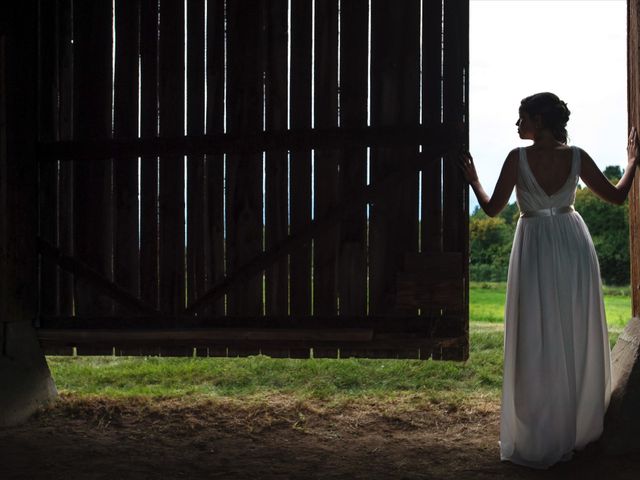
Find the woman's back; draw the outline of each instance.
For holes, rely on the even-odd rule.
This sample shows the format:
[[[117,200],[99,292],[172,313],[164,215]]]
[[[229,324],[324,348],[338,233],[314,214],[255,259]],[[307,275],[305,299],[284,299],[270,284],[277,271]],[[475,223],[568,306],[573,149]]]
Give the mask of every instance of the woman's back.
[[[580,173],[580,150],[576,147],[568,147],[552,150],[538,150],[530,148],[519,148],[518,171],[516,186],[516,198],[521,211],[526,211],[542,209],[553,207],[560,207],[572,205],[575,199],[575,193]]]
[[[538,148],[531,146],[526,148],[527,159],[531,170],[537,182],[546,194],[550,196],[564,186],[571,169],[572,163],[572,148],[565,145],[561,145],[554,148]]]

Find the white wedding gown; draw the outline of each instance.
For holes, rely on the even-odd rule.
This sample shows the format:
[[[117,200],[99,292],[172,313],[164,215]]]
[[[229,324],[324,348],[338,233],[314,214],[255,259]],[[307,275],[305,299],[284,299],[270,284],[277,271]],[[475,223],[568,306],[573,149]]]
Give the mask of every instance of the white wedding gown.
[[[610,354],[598,259],[587,227],[579,213],[571,212],[543,216],[547,211],[520,218],[516,226],[508,273],[505,313],[504,364],[500,435],[500,459],[535,468],[546,468],[559,461],[571,458],[573,450],[579,450],[602,434],[604,416],[610,397]],[[571,172],[564,186],[551,196],[547,195],[537,182],[528,164],[525,148],[520,149],[516,195],[521,212],[573,205],[580,171],[580,151],[573,147]]]

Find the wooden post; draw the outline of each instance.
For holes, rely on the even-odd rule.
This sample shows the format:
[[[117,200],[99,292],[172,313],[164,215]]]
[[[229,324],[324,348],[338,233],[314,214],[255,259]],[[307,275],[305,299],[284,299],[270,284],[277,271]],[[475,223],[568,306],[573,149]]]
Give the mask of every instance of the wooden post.
[[[38,226],[37,163],[35,146],[37,139],[37,93],[38,25],[38,9],[36,1],[4,2],[0,5],[0,103],[0,224],[0,288],[2,295],[0,306],[0,386],[0,426],[18,423],[26,418],[40,406],[54,398],[56,391],[32,325],[38,311],[38,283],[36,239]]]
[[[612,368],[611,382],[612,396],[605,420],[605,429],[601,442],[608,453],[617,454],[640,449],[640,413],[637,406],[640,401],[640,317],[640,233],[640,182],[637,171],[629,198],[629,211],[632,317],[620,336],[611,354]],[[627,44],[628,66],[628,116],[629,128],[640,126],[640,0],[628,0],[628,35]]]

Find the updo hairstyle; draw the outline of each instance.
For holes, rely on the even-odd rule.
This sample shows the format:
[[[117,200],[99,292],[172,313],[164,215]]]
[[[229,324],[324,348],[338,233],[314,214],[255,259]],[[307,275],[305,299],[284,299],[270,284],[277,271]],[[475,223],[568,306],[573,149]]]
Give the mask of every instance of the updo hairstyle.
[[[542,92],[526,97],[521,101],[520,110],[525,112],[532,118],[539,114],[543,126],[551,131],[555,139],[564,144],[567,143],[568,136],[566,127],[570,114],[567,104],[554,94],[549,92]]]

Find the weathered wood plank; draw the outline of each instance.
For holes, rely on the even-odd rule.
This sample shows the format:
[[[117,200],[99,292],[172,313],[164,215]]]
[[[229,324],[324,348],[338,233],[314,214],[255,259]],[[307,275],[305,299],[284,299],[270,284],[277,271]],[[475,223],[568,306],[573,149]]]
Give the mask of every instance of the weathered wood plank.
[[[227,6],[227,127],[230,133],[263,131],[263,83],[260,55],[261,50],[263,9],[260,1],[229,0]],[[228,156],[226,173],[227,185],[227,262],[228,274],[235,271],[262,251],[262,156],[258,154],[234,154]],[[232,314],[263,315],[262,288],[262,278],[253,276],[231,290],[228,297],[227,311]]]
[[[187,163],[187,301],[190,304],[206,290],[205,279],[205,268],[206,264],[204,248],[205,193],[204,156],[200,155],[189,156]],[[196,0],[187,3],[187,134],[192,135],[204,135],[205,123],[205,0]]]
[[[205,164],[206,186],[205,190],[206,202],[204,241],[205,252],[206,284],[207,290],[224,278],[225,270],[224,205],[224,165],[225,159],[222,154],[210,154],[205,156]],[[206,133],[211,136],[224,135],[224,0],[207,0],[207,82]],[[221,315],[225,313],[225,299],[221,298],[203,311],[212,314]]]
[[[628,121],[629,129],[634,125],[637,129],[640,125],[640,5],[638,0],[629,0],[627,16],[628,22],[627,52],[628,102]],[[629,224],[631,281],[632,317],[640,317],[640,182],[637,171],[629,196]]]
[[[140,199],[141,219],[140,234],[141,238],[140,255],[140,289],[141,299],[155,308],[159,308],[158,288],[159,284],[158,273],[159,250],[158,233],[158,167],[157,152],[145,153],[139,153],[142,157],[140,179]],[[140,94],[141,110],[140,123],[141,141],[152,139],[158,136],[158,28],[158,2],[153,0],[141,0],[140,37],[140,53],[141,85]]]
[[[38,12],[36,2],[18,3],[4,2],[0,8],[1,16],[12,20],[3,24],[4,29],[0,37],[0,123],[0,207],[0,285],[2,289],[0,311],[0,329],[4,329],[2,350],[7,353],[9,337],[9,329],[4,322],[31,322],[37,313],[38,300],[37,293],[37,254],[35,240],[38,231],[37,168],[35,145],[37,140],[37,100],[38,76],[36,59],[38,50],[37,35]]]
[[[367,126],[367,90],[368,14],[368,0],[351,0],[341,4],[340,101],[340,126],[346,128],[361,128]],[[366,289],[367,285],[367,228],[366,205],[362,205],[340,223],[340,243],[338,274],[339,315],[365,315],[367,311]],[[367,152],[365,147],[345,147],[341,153],[339,169],[339,197],[341,201],[349,196],[352,191],[366,185]]]
[[[444,3],[444,67],[443,86],[443,107],[444,123],[448,125],[459,129],[461,134],[464,128],[463,71],[465,67],[462,47],[460,39],[464,37],[463,31],[465,8],[469,8],[466,1],[460,0],[452,0]],[[468,217],[464,217],[464,210],[463,197],[465,183],[456,162],[457,151],[452,150],[444,156],[443,171],[443,246],[448,251],[463,251],[463,235],[462,226]]]
[[[319,128],[329,128],[338,126],[338,0],[327,0],[315,3],[314,82],[314,125]],[[337,285],[336,281],[338,253],[339,231],[335,226],[330,226],[313,240],[313,313],[324,315],[337,313]],[[338,174],[338,150],[319,149],[314,151],[314,216],[322,217],[328,211],[337,204]]]
[[[56,2],[57,10],[58,40],[58,77],[59,93],[58,128],[59,140],[66,141],[73,140],[73,46],[72,41],[73,33],[72,0],[61,0]],[[62,252],[69,256],[73,256],[74,252],[73,243],[73,200],[74,196],[73,177],[74,165],[70,162],[59,162],[58,203],[59,201],[58,245]],[[71,315],[74,308],[74,283],[72,275],[66,272],[59,271],[59,301],[60,315]]]
[[[311,0],[291,2],[291,26],[290,95],[290,121],[292,129],[309,129],[311,125],[311,83],[312,19]],[[311,151],[306,150],[292,151],[290,158],[290,232],[297,235],[311,221]],[[290,255],[290,314],[295,315],[307,315],[311,313],[311,245],[306,245]]]
[[[130,329],[164,329],[219,328],[282,328],[289,329],[309,328],[316,329],[329,328],[365,328],[374,330],[377,336],[385,335],[398,338],[417,337],[447,336],[456,331],[451,325],[459,322],[460,316],[430,317],[404,316],[390,318],[386,316],[309,316],[261,316],[257,317],[235,316],[174,316],[149,315],[145,316],[89,317],[41,317],[51,329],[119,329],[123,331]]]
[[[58,140],[57,118],[58,110],[58,54],[57,50],[58,40],[56,5],[51,2],[44,2],[39,5],[39,23],[38,48],[39,52],[38,67],[38,140],[43,141],[53,141]],[[55,245],[58,241],[58,233],[57,229],[58,209],[57,189],[58,185],[58,162],[44,162],[39,164],[38,175],[39,209],[39,231],[41,236]],[[41,258],[39,264],[40,285],[39,292],[41,312],[54,315],[58,313],[59,289],[59,276],[56,266],[51,262]]]
[[[112,2],[108,0],[97,0],[93,2],[75,0],[73,6],[74,31],[73,35],[74,55],[74,139],[106,139],[111,137],[112,75]],[[99,161],[74,165],[74,252],[77,257],[106,277],[112,278],[113,226],[111,160]],[[113,308],[111,302],[99,296],[79,278],[75,278],[75,305],[77,313],[82,314],[102,312],[107,313]]]
[[[423,50],[422,87],[422,124],[428,128],[441,125],[442,104],[441,97],[442,92],[441,83],[442,51],[442,4],[438,2],[423,2],[423,37],[422,46]],[[441,200],[442,188],[441,177],[442,161],[432,162],[430,168],[422,171],[421,226],[421,250],[427,252],[435,252],[442,251],[442,204]]]
[[[468,42],[460,41],[468,36],[468,0],[452,0],[444,3],[444,52],[443,107],[444,122],[452,128],[460,137],[459,144],[468,145],[466,93],[468,89],[466,74],[468,70]],[[443,248],[447,251],[462,252],[463,287],[459,289],[460,304],[464,308],[465,324],[468,337],[468,221],[469,215],[467,202],[468,188],[456,163],[459,149],[453,149],[444,156],[443,167]],[[441,359],[460,358],[461,353],[465,359],[469,352],[456,348],[450,349],[442,348]]]
[[[139,2],[130,0],[115,0],[115,46],[114,99],[114,139],[136,139],[138,135],[138,104]],[[140,280],[140,269],[138,215],[138,162],[136,157],[127,157],[114,162],[115,231],[114,254],[114,282],[135,296],[139,296]]]
[[[161,310],[171,313],[176,313],[185,307],[185,267],[184,162],[182,156],[162,155],[159,161],[159,260],[160,265],[159,286],[159,300]],[[184,2],[180,0],[163,0],[160,5],[159,48],[159,127],[161,136],[184,135]]]
[[[287,57],[288,53],[288,0],[271,0],[266,3],[265,82],[266,131],[287,131],[288,103]],[[288,234],[288,176],[287,165],[288,155],[286,151],[266,152],[265,185],[265,246],[267,250],[284,240]],[[286,255],[265,270],[265,314],[270,315],[286,315],[288,311],[288,259]],[[274,352],[266,353],[271,356],[289,354],[289,352]]]
[[[407,1],[400,4],[391,0],[372,2],[371,21],[371,121],[373,125],[409,126],[419,124],[419,32],[420,6],[418,1]],[[371,206],[370,227],[370,312],[377,314],[391,311],[395,284],[395,274],[401,267],[405,252],[418,251],[418,174],[394,184],[380,200]],[[385,177],[395,164],[407,162],[414,149],[409,147],[394,149],[375,148],[371,152],[371,180],[374,184],[380,178]]]

